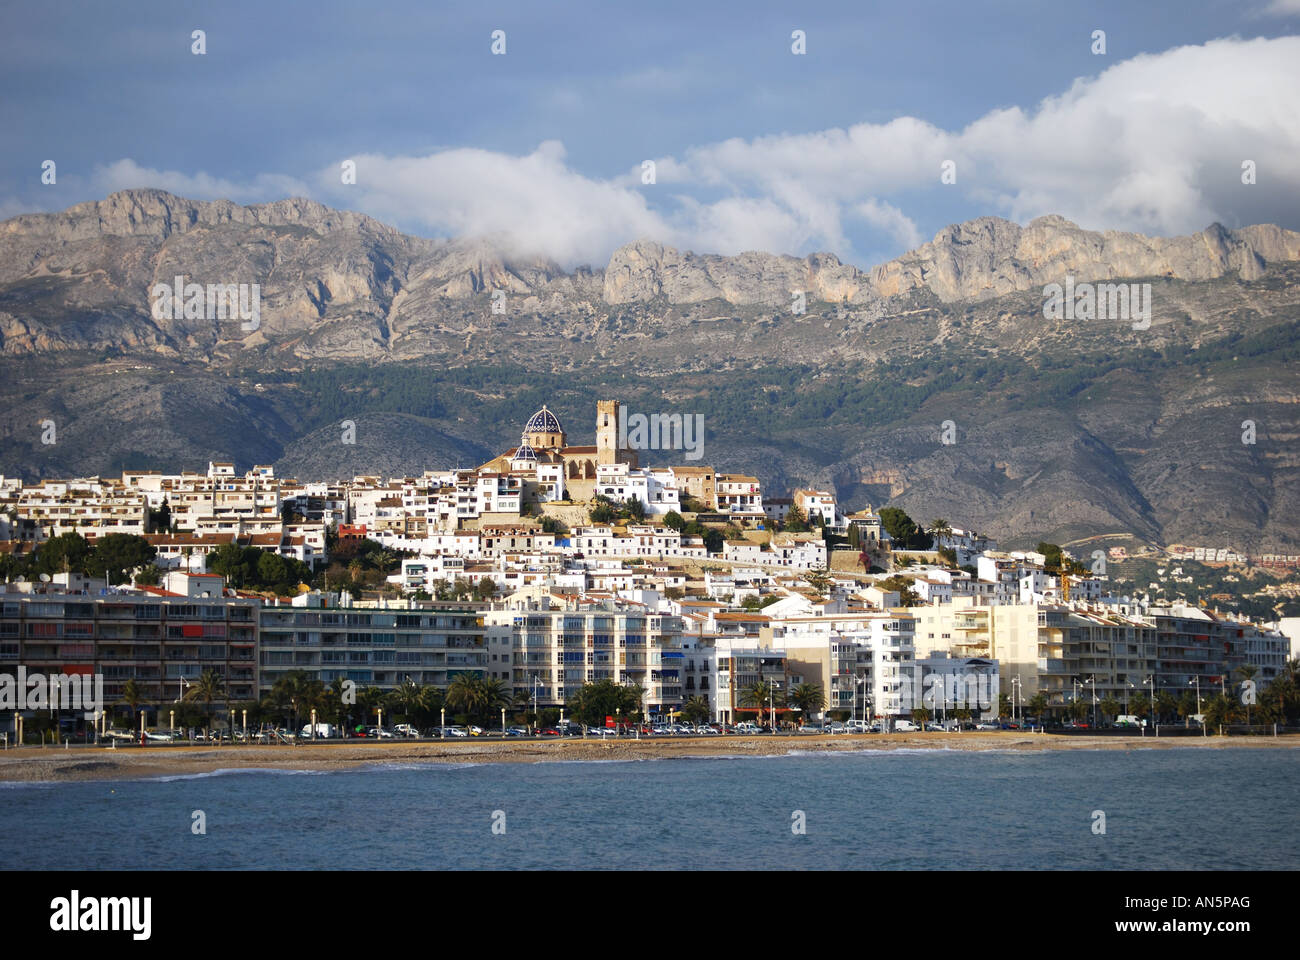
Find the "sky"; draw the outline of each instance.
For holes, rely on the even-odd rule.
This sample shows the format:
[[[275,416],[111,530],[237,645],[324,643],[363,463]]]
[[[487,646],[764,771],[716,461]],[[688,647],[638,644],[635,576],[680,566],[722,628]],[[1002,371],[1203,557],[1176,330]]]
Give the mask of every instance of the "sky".
[[[156,186],[190,198],[256,203],[297,195],[368,214],[423,237],[492,234],[519,253],[602,267],[616,247],[643,237],[702,253],[829,251],[863,267],[898,256],[950,224],[989,214],[1018,221],[1058,213],[1089,229],[1129,230],[1166,236],[1267,221],[1300,230],[1300,0],[1175,0],[1171,2],[865,2],[516,2],[160,2],[4,2],[0,17],[0,217],[65,208],[121,189]],[[355,183],[344,183],[343,162],[355,163]],[[504,31],[504,53],[493,53],[494,31]],[[54,183],[42,182],[45,161],[54,161]]]

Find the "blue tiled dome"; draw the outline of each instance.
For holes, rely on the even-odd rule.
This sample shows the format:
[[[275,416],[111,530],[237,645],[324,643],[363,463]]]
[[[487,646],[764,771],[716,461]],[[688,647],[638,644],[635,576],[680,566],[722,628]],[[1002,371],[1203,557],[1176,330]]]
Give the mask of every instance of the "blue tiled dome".
[[[544,406],[534,414],[527,422],[524,428],[524,433],[562,433],[563,429],[557,417]]]
[[[511,459],[514,461],[536,461],[537,457],[535,452],[532,447],[528,444],[525,436]]]

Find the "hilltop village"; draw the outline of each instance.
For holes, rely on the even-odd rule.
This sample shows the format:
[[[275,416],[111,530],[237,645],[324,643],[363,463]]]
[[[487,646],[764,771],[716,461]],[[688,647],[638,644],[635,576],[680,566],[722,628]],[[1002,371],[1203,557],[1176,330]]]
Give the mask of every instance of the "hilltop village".
[[[33,485],[0,477],[1,675],[23,667],[52,674],[103,674],[106,698],[163,704],[205,675],[230,702],[258,703],[305,679],[323,688],[344,683],[391,694],[406,685],[445,691],[468,675],[491,688],[497,701],[559,714],[593,683],[632,688],[645,716],[692,714],[717,723],[936,718],[957,723],[1012,714],[1079,722],[1158,715],[1203,716],[1203,699],[1229,696],[1242,681],[1263,692],[1288,672],[1296,623],[1265,625],[1196,605],[1115,591],[1099,565],[1046,543],[1036,550],[1002,551],[992,538],[936,520],[922,527],[894,508],[846,510],[829,489],[795,489],[788,498],[765,495],[758,478],[697,464],[649,465],[683,450],[680,418],[652,424],[653,442],[628,430],[618,401],[597,404],[595,445],[573,445],[560,419],[545,405],[523,424],[519,443],[480,466],[400,478],[363,476],[335,483],[278,477],[272,468],[212,461],[205,472],[124,471],[120,478],[47,479]]]

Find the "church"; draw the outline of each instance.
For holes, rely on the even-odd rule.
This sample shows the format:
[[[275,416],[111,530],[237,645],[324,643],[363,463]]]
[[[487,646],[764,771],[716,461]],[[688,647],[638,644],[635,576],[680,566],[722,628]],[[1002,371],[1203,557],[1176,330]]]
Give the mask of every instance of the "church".
[[[625,464],[634,470],[639,465],[636,452],[619,447],[619,427],[620,405],[618,401],[606,400],[597,402],[596,444],[571,446],[559,418],[544,405],[524,425],[519,446],[503,453],[479,467],[477,473],[534,473],[545,488],[562,477],[562,488],[567,491],[567,499],[588,499],[594,491],[598,467],[611,464]]]

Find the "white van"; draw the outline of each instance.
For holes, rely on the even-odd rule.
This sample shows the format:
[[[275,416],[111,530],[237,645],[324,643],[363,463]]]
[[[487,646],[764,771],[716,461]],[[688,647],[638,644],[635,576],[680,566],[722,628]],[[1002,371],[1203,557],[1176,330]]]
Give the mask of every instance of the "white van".
[[[920,732],[920,727],[916,724],[906,719],[899,719],[894,722],[894,732]]]
[[[1131,726],[1138,727],[1146,727],[1146,720],[1135,715],[1120,715],[1116,717],[1115,723],[1117,727],[1127,727]]]

